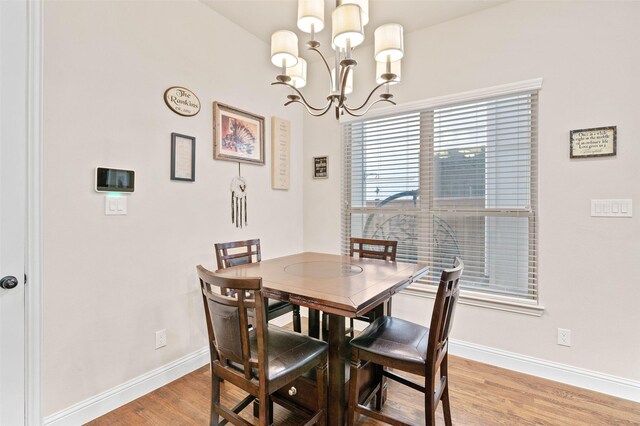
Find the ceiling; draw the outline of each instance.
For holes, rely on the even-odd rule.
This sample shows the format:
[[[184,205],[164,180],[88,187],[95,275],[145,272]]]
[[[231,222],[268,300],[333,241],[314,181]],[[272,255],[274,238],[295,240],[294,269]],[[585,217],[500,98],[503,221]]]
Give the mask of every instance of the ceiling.
[[[436,25],[443,22],[480,11],[506,2],[509,0],[370,0],[369,11],[370,21],[365,28],[365,43],[371,43],[373,39],[373,31],[382,24],[394,22],[402,24],[406,33]],[[296,28],[297,12],[297,0],[200,0],[217,12],[267,43],[270,43],[271,33],[281,29],[286,29],[294,31],[298,34],[301,53],[304,42],[309,39],[309,35],[301,32]],[[330,16],[336,4],[331,0],[325,0],[325,29],[316,36],[326,50],[330,40]]]

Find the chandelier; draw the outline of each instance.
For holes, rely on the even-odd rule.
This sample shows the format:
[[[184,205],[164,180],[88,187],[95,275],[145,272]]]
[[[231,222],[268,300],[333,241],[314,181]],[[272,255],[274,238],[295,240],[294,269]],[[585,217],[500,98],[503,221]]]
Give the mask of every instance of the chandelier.
[[[353,90],[353,70],[357,63],[353,56],[353,50],[364,41],[364,26],[369,22],[368,9],[368,0],[336,0],[336,7],[332,14],[332,48],[334,52],[333,68],[320,50],[320,44],[314,36],[324,28],[324,0],[298,0],[298,18],[297,25],[300,30],[310,35],[310,40],[306,42],[307,49],[316,52],[324,63],[328,74],[329,84],[329,92],[325,106],[312,106],[300,91],[307,83],[307,62],[298,55],[298,37],[293,31],[279,30],[271,35],[271,62],[282,70],[271,85],[283,85],[292,89],[285,106],[295,103],[301,103],[312,116],[323,116],[334,106],[337,120],[345,113],[358,117],[363,115],[374,105],[381,102],[396,103],[391,100],[393,96],[389,91],[390,85],[400,82],[401,72],[401,60],[404,54],[403,39],[403,28],[400,24],[392,23],[382,25],[375,30],[374,41],[376,68],[376,84],[362,104],[355,106],[346,105],[347,97]],[[373,95],[384,86],[384,90],[375,101],[371,102]]]

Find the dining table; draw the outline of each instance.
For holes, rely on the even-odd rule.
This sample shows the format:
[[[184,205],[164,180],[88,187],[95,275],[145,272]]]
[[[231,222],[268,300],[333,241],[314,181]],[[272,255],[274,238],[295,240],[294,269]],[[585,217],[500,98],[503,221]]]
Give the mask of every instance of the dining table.
[[[318,312],[321,311],[328,315],[328,375],[327,420],[329,425],[344,425],[347,402],[345,386],[347,373],[345,366],[348,354],[346,346],[348,342],[345,335],[345,319],[358,317],[372,310],[381,316],[383,304],[395,294],[410,285],[428,272],[427,264],[372,259],[314,252],[304,252],[231,267],[216,272],[221,275],[234,278],[261,277],[263,296],[309,308],[309,334],[318,338]]]

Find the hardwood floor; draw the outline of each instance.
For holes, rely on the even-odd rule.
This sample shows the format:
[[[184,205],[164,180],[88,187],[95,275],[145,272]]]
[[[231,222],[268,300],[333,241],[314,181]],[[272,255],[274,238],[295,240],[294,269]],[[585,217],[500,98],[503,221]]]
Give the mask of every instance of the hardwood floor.
[[[457,426],[478,426],[507,425],[511,426],[544,425],[597,426],[640,425],[640,404],[594,392],[452,356],[450,360],[450,390],[453,424]],[[87,424],[93,426],[122,425],[207,425],[209,421],[210,369],[206,366],[105,415]],[[384,410],[398,416],[407,417],[412,424],[424,425],[422,394],[392,381]],[[300,424],[304,419],[294,416],[281,407],[276,406],[274,418],[275,424],[289,426]],[[232,385],[222,383],[223,404],[232,405],[245,396]],[[360,416],[357,426],[374,426],[382,423]],[[248,408],[243,411],[243,417],[253,422],[252,410]],[[444,424],[439,406],[438,426]]]

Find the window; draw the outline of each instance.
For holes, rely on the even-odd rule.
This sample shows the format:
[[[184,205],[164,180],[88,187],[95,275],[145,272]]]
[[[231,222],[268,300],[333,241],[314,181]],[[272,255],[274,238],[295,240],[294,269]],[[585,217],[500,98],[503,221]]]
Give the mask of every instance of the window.
[[[537,304],[536,255],[537,90],[455,103],[444,103],[384,117],[343,123],[344,172],[343,193],[343,236],[346,249],[349,236],[398,240],[398,261],[424,262],[430,265],[430,275],[413,287],[418,290],[433,290],[433,285],[438,283],[442,269],[451,266],[454,256],[460,256],[466,264],[462,280],[463,296],[528,304]]]

